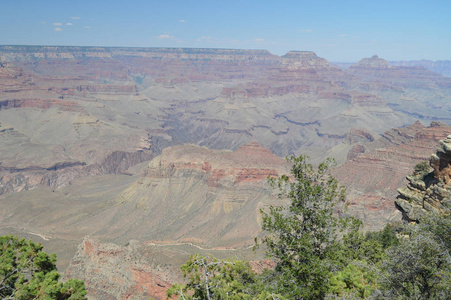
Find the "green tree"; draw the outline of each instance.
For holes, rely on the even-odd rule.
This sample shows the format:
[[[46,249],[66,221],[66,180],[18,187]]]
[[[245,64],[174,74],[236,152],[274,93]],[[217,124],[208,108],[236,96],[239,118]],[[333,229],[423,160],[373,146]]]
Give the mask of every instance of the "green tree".
[[[383,263],[383,269],[385,273],[384,280],[384,287],[391,299],[451,299],[451,255],[450,251],[451,247],[451,219],[449,211],[443,211],[438,213],[430,213],[421,219],[419,224],[412,224],[408,225],[404,233],[407,237],[401,240],[399,246],[389,249],[387,254],[387,258]]]
[[[378,269],[367,265],[367,261],[362,261],[354,260],[341,270],[332,275],[330,279],[331,288],[330,289],[330,294],[339,296],[354,295],[355,298],[366,299],[377,287],[377,273]]]
[[[270,180],[271,184],[279,190],[279,197],[288,198],[291,202],[289,206],[271,206],[268,212],[262,211],[263,217],[263,223],[262,228],[269,234],[262,239],[267,248],[267,255],[276,261],[275,274],[275,280],[276,292],[285,295],[291,299],[323,299],[330,288],[329,278],[331,273],[336,267],[332,254],[337,248],[337,232],[340,228],[340,224],[344,224],[334,212],[338,204],[344,202],[345,196],[345,190],[330,173],[329,170],[333,163],[330,159],[319,165],[317,169],[307,162],[307,156],[293,157],[287,159],[293,163],[291,170],[291,176],[284,175]]]
[[[399,245],[399,241],[396,232],[398,230],[400,230],[401,224],[393,223],[387,223],[381,231],[369,232],[366,233],[366,240],[370,241],[377,242],[381,245],[383,249],[386,249],[390,247],[397,246]]]
[[[3,299],[18,299],[22,300],[35,299],[54,299],[63,300],[68,299],[72,300],[85,299],[86,292],[83,282],[75,279],[70,279],[64,283],[60,281],[60,275],[56,270],[55,261],[56,263],[56,254],[49,255],[42,251],[43,246],[39,244],[12,236],[0,236],[0,297]]]
[[[187,262],[181,267],[184,277],[187,278],[187,284],[175,284],[168,290],[167,294],[168,298],[176,296],[180,299],[197,299],[214,300],[227,299],[231,300],[246,299],[255,299],[266,300],[285,299],[278,295],[274,294],[266,290],[264,284],[259,280],[258,276],[252,269],[248,262],[233,260],[220,260],[210,256],[192,255]]]

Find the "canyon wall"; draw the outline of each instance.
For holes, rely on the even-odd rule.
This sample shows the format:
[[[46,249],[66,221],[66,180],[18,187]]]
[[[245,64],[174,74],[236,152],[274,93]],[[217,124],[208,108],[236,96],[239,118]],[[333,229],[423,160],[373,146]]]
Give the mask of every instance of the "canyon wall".
[[[437,148],[436,153],[432,154],[429,160],[429,164],[433,171],[431,172],[426,168],[427,164],[422,166],[418,166],[412,175],[407,177],[408,183],[406,187],[398,189],[399,194],[396,200],[396,205],[403,214],[403,218],[409,221],[417,222],[428,212],[435,212],[442,211],[445,207],[449,209],[451,202],[451,135],[448,135],[445,139],[441,140]]]
[[[378,139],[371,142],[361,143],[356,146],[360,153],[354,153],[347,162],[335,169],[334,173],[341,183],[348,188],[349,213],[364,221],[365,230],[380,230],[387,223],[394,220],[400,220],[401,216],[394,204],[397,194],[397,189],[406,185],[406,176],[413,172],[415,165],[428,160],[440,140],[451,134],[451,127],[439,122],[432,122],[427,128],[417,121],[414,125],[403,128],[393,129],[386,132]]]
[[[327,157],[335,157],[342,166],[335,171],[341,182],[349,186],[351,206],[349,211],[364,220],[366,229],[379,229],[388,221],[398,217],[393,204],[396,188],[404,185],[402,178],[410,173],[413,165],[428,157],[436,142],[449,134],[451,93],[451,79],[420,67],[395,66],[376,56],[365,59],[343,71],[310,51],[291,51],[280,57],[263,50],[8,46],[0,46],[0,232],[41,239],[50,252],[57,251],[60,258],[60,268],[64,269],[75,252],[73,274],[98,274],[91,278],[91,293],[98,289],[100,297],[111,297],[101,285],[112,287],[118,283],[116,291],[125,297],[137,297],[127,293],[140,281],[145,288],[139,292],[146,297],[160,292],[147,289],[147,283],[166,285],[168,278],[150,270],[156,266],[150,261],[131,269],[125,265],[107,276],[96,273],[95,264],[107,261],[110,269],[120,261],[130,259],[128,246],[103,245],[109,243],[125,245],[131,240],[184,247],[246,249],[260,233],[260,208],[282,203],[267,183],[266,178],[288,172],[283,156],[308,154],[315,164]],[[92,237],[83,246],[77,247],[87,235]],[[122,276],[136,280],[128,282]],[[92,244],[93,251],[85,250]]]

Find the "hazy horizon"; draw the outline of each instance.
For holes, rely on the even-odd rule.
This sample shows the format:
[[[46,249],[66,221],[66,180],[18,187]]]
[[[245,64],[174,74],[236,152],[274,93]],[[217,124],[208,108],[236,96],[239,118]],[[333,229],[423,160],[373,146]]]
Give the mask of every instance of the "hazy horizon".
[[[0,45],[0,47],[9,47],[7,46],[16,47],[69,47],[92,48],[145,48],[150,48],[184,49],[207,49],[228,50],[232,50],[267,51],[273,55],[282,56],[290,52],[304,52],[316,52],[309,50],[290,50],[285,53],[280,54],[276,54],[266,49],[251,49],[229,48],[201,47],[167,47],[151,46],[147,47],[133,46],[103,46],[95,45],[91,46],[79,45],[30,45],[32,44],[27,45],[23,44],[21,45],[3,44],[5,45]],[[375,55],[382,59],[386,60],[390,62],[417,61],[431,61],[435,62],[442,61],[451,61],[451,60],[434,60],[422,59],[408,60],[404,59],[398,60],[389,60],[382,57],[375,53],[375,54],[365,57],[360,58],[354,61],[347,61],[331,60],[324,57],[318,56],[326,59],[331,63],[353,64],[365,58],[369,58]]]
[[[422,1],[353,1],[338,2],[334,1],[233,1],[224,2],[198,1],[147,1],[137,0],[124,3],[120,1],[89,1],[83,0],[72,3],[50,0],[37,1],[20,0],[4,3],[0,15],[0,45],[132,47],[211,48],[244,49],[263,49],[277,55],[282,55],[291,50],[313,51],[319,56],[335,62],[354,62],[375,54],[388,61],[411,60],[451,60],[451,22],[447,14],[451,9],[451,2],[442,0],[430,2]]]

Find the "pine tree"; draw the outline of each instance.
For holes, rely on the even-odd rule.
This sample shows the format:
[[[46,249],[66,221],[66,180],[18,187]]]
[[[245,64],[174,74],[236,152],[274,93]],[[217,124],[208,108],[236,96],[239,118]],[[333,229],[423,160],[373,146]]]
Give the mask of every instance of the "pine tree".
[[[13,236],[0,236],[0,299],[19,299],[23,300],[36,299],[80,300],[85,299],[86,292],[84,284],[81,280],[70,279],[64,283],[60,281],[60,275],[56,270],[56,254],[49,255],[42,250],[43,246],[40,244]]]
[[[307,162],[306,156],[288,158],[293,164],[291,170],[291,176],[283,175],[270,181],[279,191],[279,197],[289,199],[291,203],[288,207],[280,206],[273,206],[269,208],[269,212],[262,211],[263,217],[263,229],[269,234],[262,239],[267,248],[267,255],[276,261],[275,274],[276,292],[285,295],[291,299],[323,299],[330,288],[329,277],[334,265],[331,259],[331,253],[336,246],[337,232],[340,226],[339,218],[334,214],[334,208],[344,201],[345,191],[329,171],[333,161],[328,160],[319,165],[317,169]]]

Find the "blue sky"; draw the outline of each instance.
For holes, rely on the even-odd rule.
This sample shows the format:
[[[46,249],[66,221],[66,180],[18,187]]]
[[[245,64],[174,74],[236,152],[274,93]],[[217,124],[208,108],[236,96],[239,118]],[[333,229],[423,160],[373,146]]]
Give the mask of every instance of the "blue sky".
[[[381,0],[377,1],[369,0],[310,0],[286,1],[224,0],[220,1],[168,0],[163,1],[145,0],[100,1],[94,0],[2,0],[0,12],[0,45],[60,45],[93,46],[170,47],[265,49],[280,56],[291,50],[310,50],[331,61],[354,62],[374,54],[388,60],[415,60],[420,59],[451,60],[451,0]]]

